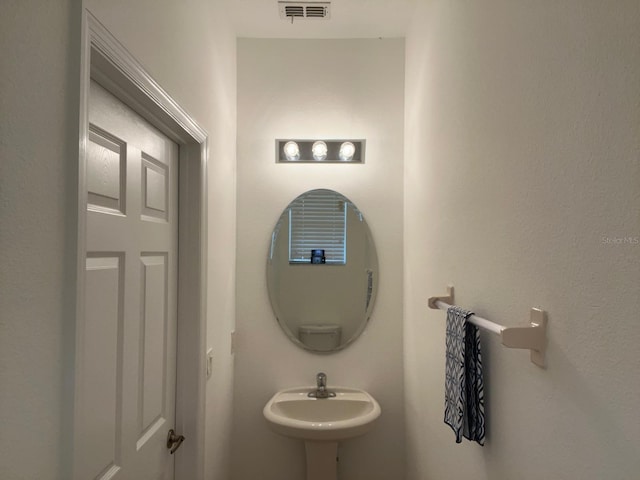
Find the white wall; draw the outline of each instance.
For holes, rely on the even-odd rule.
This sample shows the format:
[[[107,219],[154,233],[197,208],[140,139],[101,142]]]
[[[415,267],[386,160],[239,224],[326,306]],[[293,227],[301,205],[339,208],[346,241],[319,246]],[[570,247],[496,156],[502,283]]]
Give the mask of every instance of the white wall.
[[[75,308],[73,292],[65,286],[74,273],[73,260],[68,256],[75,247],[75,235],[71,234],[66,209],[73,208],[73,197],[68,194],[76,181],[78,132],[79,38],[80,4],[74,1],[42,2],[24,2],[17,0],[0,3],[0,45],[4,46],[0,60],[0,226],[0,432],[0,478],[11,480],[63,479],[65,474],[61,459],[64,453],[64,389],[63,384],[65,347],[70,345],[64,335]],[[68,162],[75,154],[75,165]]]
[[[0,271],[0,353],[1,395],[0,476],[4,479],[69,479],[63,456],[69,432],[63,399],[70,398],[65,388],[72,372],[64,371],[65,353],[72,344],[74,251],[75,227],[72,222],[77,186],[77,165],[80,2],[12,1],[2,3],[0,36],[4,50],[2,57],[0,139],[1,157],[0,194],[2,267]],[[232,399],[232,357],[230,353],[230,332],[234,327],[235,237],[235,130],[236,124],[235,37],[217,0],[160,1],[88,0],[84,3],[151,73],[151,74],[209,133],[209,186],[208,345],[214,348],[214,374],[207,387],[206,478],[227,480]]]
[[[407,39],[405,221],[405,350],[408,480],[473,478],[496,480],[639,478],[640,464],[639,368],[640,312],[640,103],[640,5],[636,0],[609,2],[575,0],[551,2],[492,0],[484,2],[421,1]],[[483,333],[488,431],[486,447],[455,444],[452,431],[443,424],[444,312],[426,310],[426,297],[443,292],[448,282],[455,285],[457,303],[504,324],[526,324],[530,306],[542,306],[549,314],[548,369],[541,369],[528,362],[528,352],[503,348],[496,337]]]
[[[339,470],[345,480],[402,478],[404,473],[402,347],[402,216],[404,40],[284,40],[238,39],[238,131],[237,348],[235,362],[235,395],[232,479],[296,480],[304,477],[304,443],[276,435],[268,429],[261,410],[272,394],[284,387],[314,384],[317,371],[327,372],[329,384],[366,388],[379,400],[383,411],[379,427],[368,435],[342,444]],[[349,197],[364,214],[376,243],[380,267],[380,285],[373,316],[363,335],[347,349],[331,355],[312,354],[292,344],[278,326],[269,303],[266,284],[266,262],[272,230],[285,207],[298,195],[313,188],[332,188]],[[288,165],[275,163],[275,138],[367,138],[367,156],[365,165]]]

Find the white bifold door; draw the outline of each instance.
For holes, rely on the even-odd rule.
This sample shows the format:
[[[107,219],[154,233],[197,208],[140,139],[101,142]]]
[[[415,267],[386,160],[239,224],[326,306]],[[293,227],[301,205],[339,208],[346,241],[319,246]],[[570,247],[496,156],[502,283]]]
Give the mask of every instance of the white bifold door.
[[[86,251],[85,314],[79,330],[80,348],[76,451],[76,479],[153,480],[174,478],[174,457],[167,447],[167,438],[175,419],[177,300],[178,146],[98,84],[92,80],[89,113],[90,132],[86,160],[88,195],[86,226]]]

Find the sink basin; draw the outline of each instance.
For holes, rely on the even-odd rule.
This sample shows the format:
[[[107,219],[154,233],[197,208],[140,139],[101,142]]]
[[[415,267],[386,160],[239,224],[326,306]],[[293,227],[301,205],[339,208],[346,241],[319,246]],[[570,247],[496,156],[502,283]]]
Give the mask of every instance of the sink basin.
[[[361,435],[369,431],[373,427],[381,412],[378,402],[369,394],[362,390],[343,387],[331,387],[330,390],[336,393],[335,397],[323,399],[310,398],[306,395],[316,388],[312,386],[286,389],[275,394],[264,407],[263,413],[272,430],[283,435],[309,441],[337,441]]]

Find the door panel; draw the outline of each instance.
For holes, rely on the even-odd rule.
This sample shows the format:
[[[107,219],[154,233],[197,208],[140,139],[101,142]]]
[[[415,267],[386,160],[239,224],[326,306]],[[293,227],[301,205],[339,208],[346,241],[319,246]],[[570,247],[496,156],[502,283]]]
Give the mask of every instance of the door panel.
[[[85,293],[87,301],[93,308],[87,310],[85,320],[84,353],[85,362],[83,366],[83,390],[85,394],[85,407],[81,419],[88,433],[84,441],[86,454],[82,458],[81,478],[110,478],[119,471],[122,457],[121,416],[121,400],[118,395],[122,382],[122,371],[119,359],[121,349],[122,313],[122,256],[110,256],[90,257],[86,259]],[[101,415],[94,415],[97,410]]]
[[[174,461],[166,446],[167,431],[175,425],[177,293],[177,214],[178,146],[92,80],[89,110],[90,132],[87,154],[88,203],[87,208],[87,264],[85,294],[85,321],[83,337],[83,366],[80,397],[82,409],[78,453],[82,459],[79,479],[173,480]]]
[[[87,173],[88,195],[89,202],[93,207],[109,209],[118,212],[123,212],[125,183],[125,159],[123,143],[94,128],[89,135],[87,158]]]
[[[162,393],[166,388],[164,384],[166,377],[163,359],[166,355],[167,330],[166,325],[166,286],[167,268],[165,255],[143,255],[141,259],[142,271],[141,339],[139,353],[140,370],[139,383],[140,397],[138,403],[141,410],[138,417],[141,422],[139,427],[141,436],[153,429],[158,427],[158,422],[166,418],[165,399]],[[138,440],[138,449],[145,445]]]

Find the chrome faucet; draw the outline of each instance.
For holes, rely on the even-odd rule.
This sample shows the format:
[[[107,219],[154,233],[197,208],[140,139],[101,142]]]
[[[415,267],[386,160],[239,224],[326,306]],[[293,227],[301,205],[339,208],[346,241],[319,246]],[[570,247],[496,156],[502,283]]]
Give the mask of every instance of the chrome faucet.
[[[320,372],[316,375],[317,389],[313,390],[308,393],[308,397],[320,399],[324,399],[337,396],[334,392],[327,390],[326,384],[327,378],[325,373]]]

